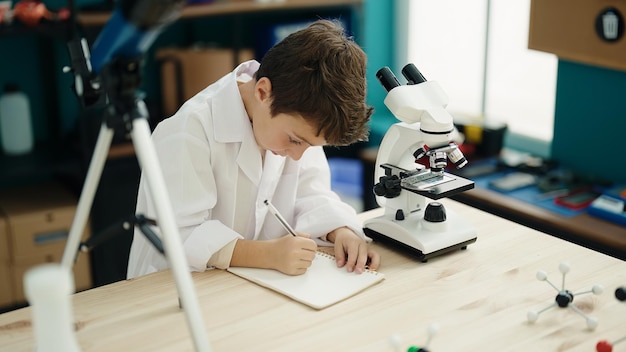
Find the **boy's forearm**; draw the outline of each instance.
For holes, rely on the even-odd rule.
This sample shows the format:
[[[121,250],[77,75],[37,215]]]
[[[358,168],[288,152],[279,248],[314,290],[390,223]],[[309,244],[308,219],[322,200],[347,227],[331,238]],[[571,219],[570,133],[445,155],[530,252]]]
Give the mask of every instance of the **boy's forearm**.
[[[273,268],[270,254],[271,246],[270,241],[239,240],[237,240],[230,263],[230,266],[250,267],[261,268]]]

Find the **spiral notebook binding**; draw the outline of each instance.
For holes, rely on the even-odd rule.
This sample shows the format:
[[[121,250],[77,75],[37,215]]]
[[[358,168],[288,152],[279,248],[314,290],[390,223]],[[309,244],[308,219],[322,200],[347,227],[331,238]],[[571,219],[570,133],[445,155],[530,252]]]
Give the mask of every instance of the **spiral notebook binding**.
[[[318,250],[317,253],[319,255],[322,257],[330,259],[335,260],[335,256],[332,254],[328,253],[324,251]],[[365,272],[370,273],[376,275],[378,275],[378,272],[375,270],[371,269],[370,270],[366,264],[366,267]]]

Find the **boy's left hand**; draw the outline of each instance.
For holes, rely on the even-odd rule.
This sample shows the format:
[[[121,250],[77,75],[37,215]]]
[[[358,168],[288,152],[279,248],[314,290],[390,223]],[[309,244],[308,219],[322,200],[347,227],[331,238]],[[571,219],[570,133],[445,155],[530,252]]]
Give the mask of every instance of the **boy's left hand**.
[[[348,272],[355,272],[359,274],[363,272],[366,267],[372,270],[377,270],[380,264],[380,255],[375,251],[369,248],[369,244],[356,235],[353,231],[346,227],[342,227],[334,230],[328,234],[327,239],[334,243],[334,250],[337,266],[340,267],[346,266]]]

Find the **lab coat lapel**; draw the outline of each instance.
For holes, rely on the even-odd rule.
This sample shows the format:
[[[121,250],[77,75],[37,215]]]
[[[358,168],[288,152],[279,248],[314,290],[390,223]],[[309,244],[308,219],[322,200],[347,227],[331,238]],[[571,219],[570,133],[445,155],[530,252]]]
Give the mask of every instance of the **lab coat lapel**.
[[[257,201],[256,204],[262,204],[266,200],[272,200],[281,175],[285,165],[285,157],[275,155],[268,151],[265,154],[264,168],[259,188]],[[257,207],[255,220],[256,224],[255,229],[254,239],[258,239],[259,236],[268,212],[268,207],[264,206]]]
[[[237,156],[237,164],[244,174],[249,178],[252,183],[258,187],[260,183],[262,171],[261,159],[260,152],[250,127],[249,132],[245,133],[242,141],[241,142],[241,147]]]

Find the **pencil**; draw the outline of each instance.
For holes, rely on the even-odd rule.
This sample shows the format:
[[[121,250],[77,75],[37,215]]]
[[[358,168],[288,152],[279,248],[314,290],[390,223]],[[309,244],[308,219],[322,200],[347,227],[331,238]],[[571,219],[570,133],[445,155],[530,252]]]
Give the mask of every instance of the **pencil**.
[[[268,206],[269,210],[276,218],[287,232],[294,236],[297,236],[294,229],[293,229],[279,212],[269,200],[265,200],[264,203]]]

